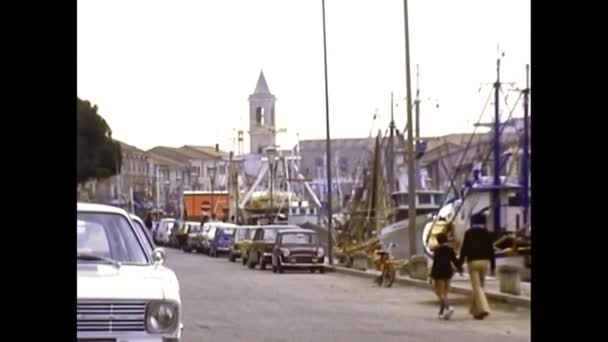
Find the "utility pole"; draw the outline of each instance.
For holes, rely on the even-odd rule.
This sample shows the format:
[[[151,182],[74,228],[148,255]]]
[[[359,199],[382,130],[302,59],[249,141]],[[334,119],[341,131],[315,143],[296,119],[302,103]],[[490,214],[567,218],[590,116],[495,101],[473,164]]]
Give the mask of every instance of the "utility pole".
[[[529,77],[529,65],[526,65],[526,88],[524,91],[524,126],[523,149],[522,171],[523,181],[523,203],[524,207],[523,218],[523,223],[524,227],[528,227],[529,187],[529,171],[528,173],[529,165],[528,167],[529,159],[529,141],[528,137],[529,129],[529,96],[530,92]]]
[[[493,148],[494,160],[494,176],[493,183],[495,187],[500,186],[500,124],[499,101],[500,83],[500,57],[497,60],[497,78],[494,85],[495,91],[495,106],[494,129],[494,144]],[[500,193],[498,188],[494,189],[492,195],[493,209],[493,217],[494,231],[499,232],[501,228],[500,225],[500,214],[501,210],[500,205]]]
[[[326,33],[325,6],[325,0],[322,0],[323,37],[324,57],[325,94],[326,116],[326,143],[327,165],[327,192],[328,214],[328,260],[330,265],[333,265],[332,250],[332,244],[333,240],[332,235],[332,204],[331,181],[331,154],[330,131],[329,113],[328,94],[328,83],[327,60]]]
[[[416,68],[416,75],[417,81],[416,85],[417,89],[416,89],[415,110],[415,146],[414,144],[415,155],[417,156],[419,152],[419,148],[421,144],[420,137],[420,105],[421,101],[419,95],[420,95],[419,82],[419,66],[417,63]],[[415,159],[416,183],[418,189],[422,188],[422,182],[419,162],[417,158]]]
[[[409,210],[408,215],[409,247],[410,256],[415,256],[417,253],[417,248],[416,213],[416,202],[415,179],[413,139],[412,110],[411,83],[410,70],[410,66],[408,16],[408,4],[407,0],[404,0],[404,15],[405,37],[406,76],[407,108],[407,157],[408,179],[408,188]]]
[[[159,221],[160,201],[160,169],[158,165],[156,165],[156,206],[157,210],[156,214],[157,218],[157,221]]]
[[[234,189],[233,168],[233,151],[229,151],[229,164],[227,169],[228,173],[228,177],[227,178],[229,190],[233,193],[233,197],[235,192]],[[234,212],[230,211],[230,215],[234,216],[236,219],[236,216]],[[236,212],[236,208],[235,206],[235,210]],[[230,194],[229,197],[230,199]],[[230,203],[229,205],[230,208]]]
[[[211,182],[211,217],[212,219],[216,219],[215,212],[215,200],[214,196],[215,184],[215,179],[218,171],[217,168],[217,160],[219,153],[219,145],[215,143],[215,148],[216,156],[214,160],[214,165]]]

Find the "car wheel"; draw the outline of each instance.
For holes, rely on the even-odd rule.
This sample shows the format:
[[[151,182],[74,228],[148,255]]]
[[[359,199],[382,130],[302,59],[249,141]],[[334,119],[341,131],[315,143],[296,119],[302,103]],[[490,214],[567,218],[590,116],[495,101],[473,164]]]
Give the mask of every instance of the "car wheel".
[[[309,271],[311,273],[315,273],[315,268],[310,268]]]
[[[255,264],[252,262],[251,258],[248,258],[247,261],[247,265],[249,269],[253,269],[255,268]]]
[[[235,258],[232,254],[231,252],[229,255],[228,261],[229,260],[231,262],[235,262]]]
[[[260,261],[259,260],[260,270],[265,270],[266,268],[266,264],[262,256],[258,256]]]

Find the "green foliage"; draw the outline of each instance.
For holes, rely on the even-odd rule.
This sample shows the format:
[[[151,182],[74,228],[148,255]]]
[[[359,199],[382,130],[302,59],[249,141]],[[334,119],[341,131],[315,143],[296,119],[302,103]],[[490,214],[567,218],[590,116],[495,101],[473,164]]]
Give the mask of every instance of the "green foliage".
[[[98,107],[92,104],[88,101],[77,99],[77,183],[80,184],[92,179],[101,179],[109,177],[117,173],[121,166],[121,151],[120,144],[112,139],[111,134],[111,129],[104,119],[97,113]]]

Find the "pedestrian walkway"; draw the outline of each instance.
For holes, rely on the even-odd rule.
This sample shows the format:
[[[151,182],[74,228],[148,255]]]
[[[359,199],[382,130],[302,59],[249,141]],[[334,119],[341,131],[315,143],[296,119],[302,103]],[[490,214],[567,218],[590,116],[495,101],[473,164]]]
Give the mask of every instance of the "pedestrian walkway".
[[[530,307],[531,295],[530,283],[521,282],[521,295],[513,295],[500,292],[498,280],[496,277],[486,277],[485,291],[488,299],[492,300],[529,308]],[[452,281],[451,292],[460,294],[471,295],[472,289],[468,275],[464,274],[461,276],[456,273]],[[337,272],[358,276],[372,278],[381,274],[376,270],[369,270],[364,271],[340,266],[326,266]],[[397,275],[395,282],[406,285],[432,288],[428,281],[413,279],[407,276]]]

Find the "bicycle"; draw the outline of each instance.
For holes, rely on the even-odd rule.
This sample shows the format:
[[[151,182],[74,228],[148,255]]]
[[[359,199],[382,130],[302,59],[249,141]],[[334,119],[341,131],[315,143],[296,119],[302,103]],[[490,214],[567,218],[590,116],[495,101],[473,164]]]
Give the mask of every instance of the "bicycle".
[[[379,257],[376,261],[376,268],[382,273],[374,279],[375,283],[379,286],[383,286],[388,288],[392,286],[396,278],[396,269],[394,257],[391,254],[391,249],[398,246],[394,242],[390,242],[388,250],[377,250],[376,252]]]

